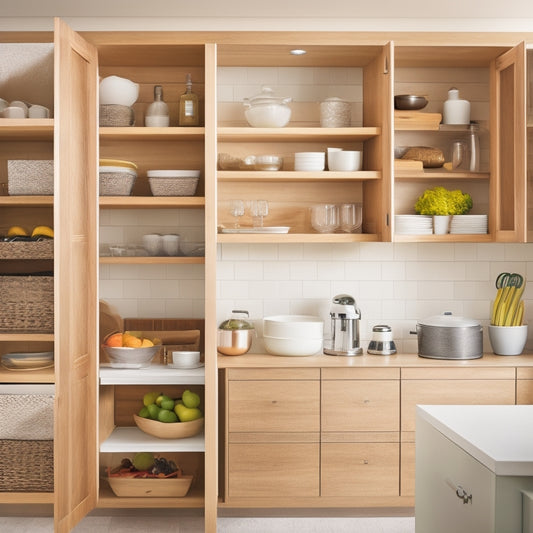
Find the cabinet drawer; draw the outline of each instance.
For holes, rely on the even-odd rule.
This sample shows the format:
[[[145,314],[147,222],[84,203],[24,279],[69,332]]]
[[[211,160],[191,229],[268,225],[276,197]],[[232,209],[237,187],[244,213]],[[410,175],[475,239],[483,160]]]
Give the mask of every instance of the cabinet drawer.
[[[320,381],[229,381],[228,386],[228,432],[315,432],[320,430]]]
[[[400,479],[400,496],[415,496],[415,449],[416,447],[414,442],[401,442],[401,456]]]
[[[319,443],[300,443],[296,444],[288,443],[270,443],[268,444],[229,444],[228,449],[228,498],[250,498],[259,497],[263,498],[290,497],[319,497]]]
[[[399,443],[323,443],[321,449],[322,468],[321,473],[321,495],[325,497],[344,496],[362,497],[367,496],[399,496]]]
[[[516,387],[516,403],[523,405],[529,405],[533,404],[533,379],[518,379]]]
[[[455,380],[402,380],[401,395],[401,431],[415,431],[415,408],[416,404],[429,405],[487,404],[515,404],[515,380]]]
[[[400,391],[399,380],[368,381],[364,380],[333,380],[322,382],[321,406],[322,410],[322,432],[353,431],[399,431],[399,401]]]

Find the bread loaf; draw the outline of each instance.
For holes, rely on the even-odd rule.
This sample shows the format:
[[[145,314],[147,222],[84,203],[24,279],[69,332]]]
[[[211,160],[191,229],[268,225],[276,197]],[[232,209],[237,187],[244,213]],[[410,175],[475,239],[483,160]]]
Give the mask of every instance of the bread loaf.
[[[429,147],[410,147],[401,159],[421,161],[424,168],[441,168],[445,162],[444,154],[441,149]]]

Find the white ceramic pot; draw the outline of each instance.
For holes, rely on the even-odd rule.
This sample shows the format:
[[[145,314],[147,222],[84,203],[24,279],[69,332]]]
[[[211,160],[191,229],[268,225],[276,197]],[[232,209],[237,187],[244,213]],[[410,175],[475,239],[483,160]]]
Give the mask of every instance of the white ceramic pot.
[[[283,127],[287,125],[291,116],[291,109],[287,104],[293,100],[289,97],[280,97],[276,96],[271,88],[267,87],[263,87],[261,93],[252,97],[244,99],[245,113],[245,117],[251,127]]]
[[[139,85],[128,79],[115,76],[109,76],[101,80],[99,88],[99,103],[102,105],[121,105],[131,107],[137,100],[139,93]]]
[[[433,228],[434,234],[447,234],[449,231],[451,216],[449,215],[433,215]]]
[[[287,338],[300,338],[323,339],[323,320],[318,317],[309,315],[276,315],[263,318],[263,334],[270,337]]]
[[[489,325],[489,338],[493,351],[497,355],[520,355],[524,349],[527,339],[528,327],[527,325],[517,326],[503,326]]]
[[[323,339],[294,338],[281,338],[269,336],[264,336],[265,348],[269,354],[281,356],[308,356],[316,354],[322,351],[323,343]]]

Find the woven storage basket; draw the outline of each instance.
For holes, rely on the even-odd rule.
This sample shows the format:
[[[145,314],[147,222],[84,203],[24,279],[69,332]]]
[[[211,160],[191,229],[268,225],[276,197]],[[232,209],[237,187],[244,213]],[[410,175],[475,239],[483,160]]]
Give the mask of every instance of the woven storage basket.
[[[26,331],[53,332],[54,322],[54,281],[53,276],[45,275],[31,275],[17,276],[5,275],[0,277],[0,330],[11,331]]]
[[[131,192],[136,179],[136,175],[130,172],[99,172],[99,192],[100,196],[129,196]]]
[[[53,195],[54,189],[54,177],[53,160],[8,160],[8,195]]]
[[[54,479],[53,440],[0,440],[0,492],[54,492]]]
[[[53,440],[54,410],[54,396],[42,394],[0,394],[0,420],[2,420],[0,427],[0,440]]]
[[[51,239],[45,239],[38,241],[22,241],[0,242],[0,259],[53,259],[54,255],[54,241]]]
[[[134,111],[131,107],[119,105],[99,105],[99,126],[104,127],[126,127],[133,126],[135,123]]]

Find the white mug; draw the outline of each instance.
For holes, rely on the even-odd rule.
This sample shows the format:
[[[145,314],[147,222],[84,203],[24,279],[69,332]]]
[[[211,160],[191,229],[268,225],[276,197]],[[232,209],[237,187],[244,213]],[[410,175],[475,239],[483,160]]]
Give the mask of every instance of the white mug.
[[[27,118],[28,116],[28,111],[29,113],[28,107],[25,102],[16,100],[11,102],[10,101],[9,107],[18,107],[22,109],[24,113],[24,117]]]
[[[167,234],[162,236],[162,241],[163,251],[169,256],[179,256],[179,235]]]
[[[28,112],[29,118],[49,118],[50,113],[48,108],[44,106],[36,104],[30,107]]]
[[[7,118],[18,119],[25,118],[25,114],[24,110],[20,107],[14,106],[9,106],[5,108],[4,108],[2,112],[2,117]]]
[[[162,236],[158,234],[147,234],[143,236],[143,246],[144,248],[150,256],[158,256],[162,254],[163,250],[163,243]]]

